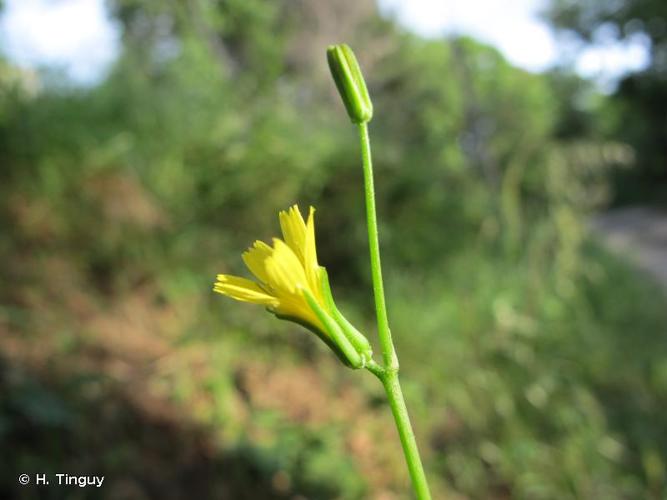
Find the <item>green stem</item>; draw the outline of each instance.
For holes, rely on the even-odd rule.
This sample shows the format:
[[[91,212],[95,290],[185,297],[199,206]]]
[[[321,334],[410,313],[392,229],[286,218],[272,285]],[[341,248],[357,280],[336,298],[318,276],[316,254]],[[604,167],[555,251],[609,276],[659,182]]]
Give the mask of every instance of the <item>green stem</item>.
[[[370,256],[371,270],[379,336],[385,368],[398,370],[398,362],[391,336],[387,316],[381,267],[374,187],[371,154],[367,123],[359,123],[359,127],[361,146],[366,206],[366,211]]]
[[[371,154],[367,123],[359,123],[359,129],[361,144],[365,193],[371,269],[379,336],[382,351],[384,367],[372,361],[366,366],[369,371],[376,375],[383,384],[394,418],[399,435],[414,490],[418,500],[430,500],[431,496],[404,399],[398,378],[399,364],[392,340],[388,322],[381,269],[379,244]]]
[[[382,380],[395,421],[398,432],[410,475],[414,491],[418,500],[430,500],[431,496],[416,441],[399,381],[397,372],[387,372],[385,376]]]

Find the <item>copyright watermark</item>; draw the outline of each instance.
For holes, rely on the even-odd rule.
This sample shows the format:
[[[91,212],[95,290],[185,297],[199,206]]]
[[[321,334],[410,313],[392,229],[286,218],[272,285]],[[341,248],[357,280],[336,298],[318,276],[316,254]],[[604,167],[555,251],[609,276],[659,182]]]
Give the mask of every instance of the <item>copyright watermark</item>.
[[[100,488],[104,482],[105,476],[85,475],[76,475],[64,473],[49,474],[37,473],[32,475],[28,474],[19,474],[18,479],[19,485],[26,486],[31,483],[37,486],[55,485],[77,487],[81,488],[92,487]]]

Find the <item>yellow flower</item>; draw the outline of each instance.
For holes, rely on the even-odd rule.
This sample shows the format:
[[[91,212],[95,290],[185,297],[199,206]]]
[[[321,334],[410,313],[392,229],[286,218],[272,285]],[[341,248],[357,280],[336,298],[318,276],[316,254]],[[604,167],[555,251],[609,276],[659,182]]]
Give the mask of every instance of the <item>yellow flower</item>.
[[[355,368],[363,367],[373,354],[370,343],[338,310],[332,298],[326,270],[318,265],[315,241],[314,208],[310,207],[307,223],[303,218],[298,208],[295,204],[289,210],[280,212],[279,218],[284,240],[273,238],[273,246],[257,240],[243,255],[243,261],[258,281],[219,273],[213,290],[236,300],[264,305],[278,317],[299,323],[317,334],[338,356],[346,364]]]
[[[324,333],[328,330],[309,305],[304,292],[308,291],[323,310],[330,312],[321,290],[321,270],[317,260],[314,225],[314,208],[310,207],[307,223],[305,222],[297,206],[293,205],[288,211],[280,211],[279,218],[284,240],[274,238],[272,247],[261,241],[257,241],[243,255],[243,261],[259,282],[223,274],[218,275],[214,290],[237,300],[264,305],[277,315],[296,319],[313,326]]]

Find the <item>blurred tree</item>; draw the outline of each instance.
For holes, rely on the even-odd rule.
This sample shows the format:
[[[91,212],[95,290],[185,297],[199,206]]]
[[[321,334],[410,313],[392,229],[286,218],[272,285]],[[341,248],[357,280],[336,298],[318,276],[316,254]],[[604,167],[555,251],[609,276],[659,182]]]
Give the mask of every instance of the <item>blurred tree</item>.
[[[618,0],[611,2],[600,0],[552,0],[547,10],[547,14],[555,26],[574,32],[587,42],[592,43],[603,38],[615,38],[621,40],[626,40],[636,36],[646,37],[650,42],[649,48],[651,59],[651,66],[665,71],[667,63],[667,4],[660,0]]]
[[[556,121],[554,133],[556,137],[562,140],[577,140],[588,137],[595,137],[601,134],[602,125],[601,124],[603,108],[605,103],[603,95],[598,92],[592,82],[581,77],[572,71],[561,68],[556,68],[547,73],[552,90],[558,103]]]
[[[629,143],[635,148],[637,155],[636,173],[640,182],[639,193],[628,192],[630,186],[636,186],[636,182],[628,183],[627,174],[622,174],[623,182],[617,183],[621,199],[640,196],[657,183],[661,183],[663,190],[667,185],[667,88],[667,3],[662,0],[620,0],[611,2],[603,0],[552,0],[546,15],[556,27],[577,36],[586,43],[590,44],[611,39],[620,40],[643,40],[649,51],[649,64],[646,69],[628,75],[621,80],[613,96],[611,104],[614,108],[609,115],[613,124],[610,128],[614,137]]]

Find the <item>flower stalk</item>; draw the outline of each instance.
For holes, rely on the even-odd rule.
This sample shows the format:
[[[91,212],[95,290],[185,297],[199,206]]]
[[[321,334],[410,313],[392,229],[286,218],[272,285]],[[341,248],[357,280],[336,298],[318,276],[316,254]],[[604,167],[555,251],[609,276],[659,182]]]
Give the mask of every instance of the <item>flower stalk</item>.
[[[426,477],[399,380],[399,362],[392,339],[388,321],[381,266],[374,187],[371,152],[367,123],[360,123],[359,127],[364,177],[365,196],[371,270],[375,302],[379,338],[382,350],[383,366],[375,364],[365,367],[370,371],[382,382],[397,428],[414,490],[418,500],[431,500],[431,495]]]
[[[327,51],[328,62],[335,82],[352,122],[357,124],[360,138],[371,271],[378,332],[382,353],[382,365],[372,359],[372,349],[368,339],[345,318],[334,302],[326,269],[318,264],[315,240],[314,209],[311,206],[305,221],[296,205],[278,214],[283,238],[273,238],[273,246],[258,240],[243,255],[243,259],[255,280],[224,274],[218,274],[214,291],[240,301],[262,305],[279,319],[288,320],[303,326],[318,336],[346,366],[355,369],[366,368],[382,382],[394,418],[417,500],[430,500],[431,496],[399,381],[399,364],[388,321],[382,275],[371,151],[368,126],[373,114],[373,108],[360,67],[351,49],[346,44],[330,46]]]
[[[357,124],[359,132],[364,180],[364,188],[371,271],[379,340],[382,350],[383,366],[378,365],[374,362],[366,364],[366,368],[374,374],[383,384],[394,418],[414,490],[418,500],[431,500],[431,495],[398,377],[399,365],[389,326],[382,275],[372,162],[368,123],[372,116],[372,105],[364,79],[353,52],[346,44],[329,47],[327,52],[332,75],[353,123]]]

